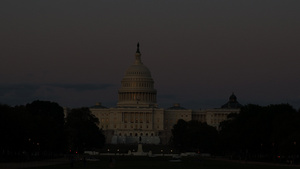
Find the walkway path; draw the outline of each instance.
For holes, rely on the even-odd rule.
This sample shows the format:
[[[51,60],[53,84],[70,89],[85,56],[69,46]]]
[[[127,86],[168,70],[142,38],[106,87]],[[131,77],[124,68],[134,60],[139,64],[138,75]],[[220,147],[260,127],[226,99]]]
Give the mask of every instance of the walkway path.
[[[61,164],[70,162],[65,158],[61,158],[59,159],[52,159],[40,161],[25,162],[21,163],[0,163],[0,169],[21,169],[33,167],[45,166]]]
[[[213,160],[225,161],[232,162],[240,163],[244,164],[248,164],[263,165],[279,166],[290,166],[299,167],[300,169],[300,165],[296,165],[292,164],[293,165],[283,163],[279,163],[265,162],[248,161],[242,160],[232,160],[224,158],[210,158]]]

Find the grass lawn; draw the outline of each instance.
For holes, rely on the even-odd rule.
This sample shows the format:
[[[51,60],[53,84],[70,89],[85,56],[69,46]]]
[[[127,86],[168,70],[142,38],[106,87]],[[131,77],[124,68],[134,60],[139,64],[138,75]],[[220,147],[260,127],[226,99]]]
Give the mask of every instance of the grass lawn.
[[[169,159],[165,158],[159,158],[131,157],[116,157],[116,163],[112,168],[119,169],[170,169],[168,168],[175,169],[286,169],[284,168],[293,169],[300,169],[300,166],[289,166],[273,165],[253,164],[241,162],[241,163],[237,162],[233,162],[216,160],[207,159],[189,158],[185,158],[180,162],[169,162]],[[83,162],[75,162],[73,168],[76,169],[107,169],[111,168],[109,164],[109,157],[102,157],[100,161],[88,161],[84,167]],[[30,169],[64,169],[71,168],[70,163],[66,164],[62,164],[53,166],[48,166],[32,168]]]

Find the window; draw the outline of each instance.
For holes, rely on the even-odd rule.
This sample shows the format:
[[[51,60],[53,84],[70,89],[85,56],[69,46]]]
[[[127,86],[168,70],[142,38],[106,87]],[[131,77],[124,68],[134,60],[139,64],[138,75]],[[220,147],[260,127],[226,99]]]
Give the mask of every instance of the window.
[[[134,116],[133,118],[134,114],[131,113],[130,115],[130,119],[131,123],[134,123]]]
[[[138,114],[135,114],[135,122],[138,123]]]

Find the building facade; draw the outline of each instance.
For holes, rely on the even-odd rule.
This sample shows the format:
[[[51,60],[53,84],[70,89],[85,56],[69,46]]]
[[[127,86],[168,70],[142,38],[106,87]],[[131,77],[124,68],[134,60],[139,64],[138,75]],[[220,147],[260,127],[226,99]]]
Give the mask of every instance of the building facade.
[[[100,120],[99,127],[103,130],[106,137],[106,142],[113,144],[130,144],[140,142],[146,144],[167,144],[170,140],[172,128],[180,118],[186,121],[195,120],[206,123],[219,129],[219,124],[226,119],[228,114],[233,113],[239,113],[241,105],[238,103],[235,95],[230,96],[229,102],[222,106],[222,108],[216,109],[196,110],[186,109],[180,106],[180,104],[174,104],[174,106],[167,109],[159,108],[157,105],[157,92],[154,86],[154,81],[148,68],[142,63],[140,50],[138,43],[134,62],[126,71],[121,83],[121,87],[118,92],[118,102],[116,107],[111,108],[107,108],[98,103],[94,106],[90,108],[91,112]]]

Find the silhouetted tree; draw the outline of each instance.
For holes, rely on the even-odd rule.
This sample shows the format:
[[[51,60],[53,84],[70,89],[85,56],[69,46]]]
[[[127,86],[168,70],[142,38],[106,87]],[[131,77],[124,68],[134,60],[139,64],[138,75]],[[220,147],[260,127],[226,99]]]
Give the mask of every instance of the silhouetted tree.
[[[16,131],[15,128],[14,124],[15,124],[17,119],[14,119],[12,113],[12,109],[10,106],[1,104],[0,107],[0,131],[1,135],[0,144],[0,148],[1,154],[6,155],[9,150],[13,148],[13,141],[16,139],[13,139],[12,134],[13,133]],[[15,135],[14,133],[13,135]]]
[[[221,128],[220,135],[222,147],[223,151],[233,155],[236,154],[242,158],[248,158],[257,159],[265,158],[274,159],[276,155],[283,155],[288,156],[298,149],[297,144],[300,137],[299,129],[300,131],[300,118],[299,113],[291,106],[287,104],[271,105],[264,107],[250,104],[241,108],[241,110],[239,114],[229,116],[228,120],[221,123],[220,128]]]
[[[8,158],[13,159],[17,156],[23,156],[27,159],[38,155],[51,155],[54,153],[59,153],[65,151],[64,126],[64,116],[63,109],[56,103],[45,101],[35,101],[30,104],[12,107],[5,105],[0,105],[0,126],[1,132],[0,147],[0,151],[3,156],[2,160]]]
[[[97,126],[99,123],[99,119],[94,116],[88,108],[78,108],[76,109],[72,109],[68,114],[66,120],[66,131],[68,139],[68,144],[70,149],[73,151],[83,152],[85,149],[102,148],[105,142],[105,137],[102,132],[102,130]]]
[[[27,135],[28,140],[34,145],[42,152],[47,153],[58,152],[62,152],[65,150],[65,146],[64,119],[64,115],[63,108],[56,103],[47,101],[35,101],[31,103],[26,105],[26,111],[29,113],[30,117],[28,126],[30,131]]]
[[[174,125],[172,130],[172,134],[171,141],[174,147],[180,150],[180,151],[184,151],[187,145],[186,146],[186,142],[187,132],[186,134],[187,128],[187,122],[181,119],[179,120],[178,120],[177,124]]]
[[[218,136],[218,133],[215,127],[213,127],[206,124],[208,123],[204,123],[197,121],[193,121],[193,120],[188,122],[187,133],[188,144],[192,147],[195,148],[197,148],[199,152],[208,152],[213,153],[215,150],[216,145]]]
[[[181,119],[174,125],[174,126],[172,130],[172,142],[174,146],[182,151],[192,151],[205,152],[209,152],[211,153],[215,151],[215,148],[217,141],[218,134],[215,128],[206,124],[207,123],[202,123],[198,121],[191,121],[187,122]]]

